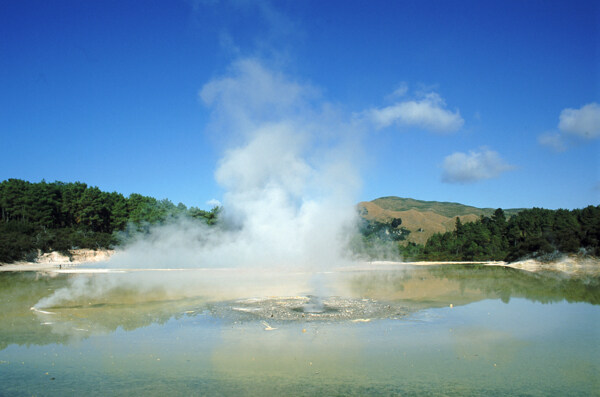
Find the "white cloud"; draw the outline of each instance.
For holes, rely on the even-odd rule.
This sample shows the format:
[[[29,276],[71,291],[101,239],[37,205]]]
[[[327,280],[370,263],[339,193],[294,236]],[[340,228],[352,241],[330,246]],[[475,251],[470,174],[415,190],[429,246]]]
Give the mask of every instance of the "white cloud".
[[[563,110],[560,115],[560,119],[558,127],[561,131],[589,139],[600,138],[600,105],[594,102],[583,106],[579,109],[568,108]]]
[[[515,167],[505,162],[497,152],[482,147],[479,151],[469,151],[469,153],[456,152],[444,158],[443,168],[442,181],[448,183],[472,183],[482,180],[495,178],[506,171],[513,170]]]
[[[567,146],[564,137],[560,133],[556,132],[548,132],[538,136],[538,143],[544,146],[546,146],[557,152],[562,152],[566,150]]]
[[[464,122],[458,110],[454,112],[447,110],[445,102],[438,93],[430,92],[423,99],[398,102],[390,106],[372,109],[367,112],[368,118],[375,124],[377,128],[383,128],[388,127],[393,124],[404,126],[413,126],[436,132],[452,132],[456,131],[462,127]]]
[[[553,131],[542,134],[538,136],[538,144],[548,147],[555,151],[560,152],[566,151],[571,146],[576,145],[582,141],[600,138],[600,104],[593,102],[583,106],[579,109],[567,108],[562,110],[559,117],[558,131]]]

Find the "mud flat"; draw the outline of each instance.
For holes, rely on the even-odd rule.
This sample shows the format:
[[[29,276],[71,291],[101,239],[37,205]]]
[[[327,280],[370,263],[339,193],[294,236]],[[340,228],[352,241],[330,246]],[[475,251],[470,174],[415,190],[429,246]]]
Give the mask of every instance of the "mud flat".
[[[213,316],[238,321],[251,321],[255,319],[273,321],[277,324],[282,322],[291,321],[308,323],[313,322],[337,322],[341,321],[362,322],[369,322],[376,319],[396,319],[405,317],[411,312],[408,307],[397,302],[378,301],[374,299],[350,297],[330,296],[324,298],[309,295],[305,296],[275,297],[242,299],[231,301],[217,302],[211,305],[210,311]]]

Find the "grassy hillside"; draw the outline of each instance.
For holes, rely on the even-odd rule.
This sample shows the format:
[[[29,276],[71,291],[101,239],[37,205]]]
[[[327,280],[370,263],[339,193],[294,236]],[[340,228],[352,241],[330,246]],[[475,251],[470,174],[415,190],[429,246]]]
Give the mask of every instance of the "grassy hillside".
[[[425,201],[391,196],[379,198],[369,202],[362,202],[358,204],[359,209],[363,218],[385,223],[389,223],[398,218],[402,220],[401,226],[407,229],[411,232],[403,244],[410,242],[424,245],[431,236],[436,233],[443,233],[454,230],[457,215],[463,223],[474,222],[482,216],[491,216],[495,210],[490,208],[478,208],[457,203],[430,201]],[[518,213],[521,209],[504,210],[507,216],[512,216]]]
[[[421,212],[432,212],[447,217],[452,217],[469,215],[484,216],[491,216],[497,208],[479,208],[451,202],[425,201],[408,198],[403,198],[392,196],[387,196],[370,201],[385,210],[398,211],[402,211],[415,210]],[[524,209],[504,209],[505,214],[510,217]]]

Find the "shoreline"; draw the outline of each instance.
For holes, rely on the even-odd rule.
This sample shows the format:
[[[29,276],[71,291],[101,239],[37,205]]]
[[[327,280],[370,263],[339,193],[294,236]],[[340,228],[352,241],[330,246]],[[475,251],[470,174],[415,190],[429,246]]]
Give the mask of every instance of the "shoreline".
[[[528,259],[515,262],[495,261],[429,261],[407,262],[381,261],[365,262],[368,265],[374,265],[380,267],[391,266],[432,266],[455,265],[478,265],[503,267],[530,272],[531,273],[552,272],[569,276],[600,276],[600,258],[590,257],[578,257],[574,255],[568,255],[560,259],[554,261],[546,262],[535,259]]]
[[[354,265],[339,267],[333,271],[355,271],[417,266],[471,265],[506,267],[533,273],[546,272],[552,272],[569,276],[600,276],[600,258],[588,257],[580,257],[572,255],[550,262],[544,262],[534,259],[529,259],[515,262],[495,261],[357,261]],[[26,262],[22,261],[8,264],[0,264],[0,272],[40,271],[58,273],[95,273],[145,271],[209,270],[227,270],[225,269],[201,268],[167,269],[158,268],[154,269],[120,269],[102,268],[92,269],[78,268],[79,265],[85,264],[106,262],[115,254],[115,250],[102,249],[100,250],[84,249],[69,250],[69,256],[56,252],[42,254],[33,262]]]
[[[8,264],[0,263],[0,272],[7,271],[48,271],[59,270],[63,268],[75,267],[82,264],[89,263],[97,263],[108,261],[115,251],[106,249],[95,250],[89,249],[76,249],[68,251],[69,256],[56,251],[42,254],[34,261],[30,262],[20,261]]]

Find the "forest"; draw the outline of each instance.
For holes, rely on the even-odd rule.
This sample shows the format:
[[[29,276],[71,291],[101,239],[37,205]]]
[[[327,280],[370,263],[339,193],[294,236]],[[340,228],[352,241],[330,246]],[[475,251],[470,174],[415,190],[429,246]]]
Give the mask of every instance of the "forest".
[[[493,260],[510,262],[522,259],[533,258],[544,260],[553,260],[564,254],[578,254],[588,256],[600,256],[600,206],[589,206],[583,209],[569,210],[552,210],[537,208],[521,210],[508,218],[502,209],[495,210],[492,216],[480,216],[479,220],[463,224],[459,218],[455,217],[455,230],[449,232],[433,234],[423,246],[406,240],[411,232],[402,226],[402,219],[396,218],[388,222],[382,222],[361,218],[359,222],[360,235],[352,241],[352,248],[359,257],[383,260],[398,260],[399,257],[405,260],[440,261],[488,261]]]
[[[436,260],[477,261],[496,260],[513,261],[526,258],[554,259],[558,255],[569,253],[596,256],[600,255],[600,206],[589,206],[583,209],[567,210],[563,209],[551,210],[538,208],[526,209],[507,219],[502,209],[497,209],[491,217],[481,217],[478,221],[464,224],[456,217],[455,231],[432,235],[423,247],[407,247],[402,249],[412,249],[419,259]]]
[[[107,193],[81,182],[69,183],[57,182],[49,183],[45,182],[33,183],[17,179],[9,179],[0,183],[0,263],[7,263],[19,260],[33,260],[39,252],[59,251],[63,252],[75,248],[109,248],[119,244],[127,233],[142,232],[152,225],[164,223],[177,217],[188,217],[209,225],[216,223],[219,208],[215,207],[210,212],[193,207],[188,208],[183,204],[175,205],[167,199],[161,200],[133,193],[128,198],[117,192]]]
[[[44,182],[33,183],[17,179],[9,179],[0,183],[0,264],[21,260],[33,260],[39,252],[59,251],[64,252],[76,248],[110,248],[120,244],[131,234],[144,233],[153,225],[162,224],[183,216],[206,225],[215,225],[219,215],[220,207],[206,211],[180,203],[176,205],[166,199],[160,200],[134,193],[126,197],[117,192],[107,193],[83,183]],[[403,227],[401,218],[384,223],[359,218],[358,235],[352,241],[352,250],[359,256],[375,259],[395,259],[460,261],[515,260],[534,257],[551,259],[563,253],[571,253],[595,256],[600,256],[600,206],[589,206],[583,209],[567,210],[552,210],[537,208],[523,210],[508,218],[502,209],[497,209],[491,217],[481,216],[478,221],[463,224],[457,216],[454,231],[435,234],[422,246],[405,241],[410,232]]]

